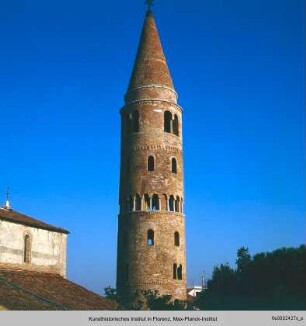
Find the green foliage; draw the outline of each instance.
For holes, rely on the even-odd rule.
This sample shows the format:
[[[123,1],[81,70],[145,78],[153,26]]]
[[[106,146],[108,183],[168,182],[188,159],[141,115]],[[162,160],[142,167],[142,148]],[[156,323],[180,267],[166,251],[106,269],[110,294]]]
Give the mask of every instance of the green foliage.
[[[159,295],[157,291],[136,291],[129,293],[124,296],[119,296],[115,288],[109,287],[105,288],[105,295],[107,299],[117,302],[117,309],[120,310],[182,310],[186,309],[186,302],[179,300],[172,300],[171,295]]]
[[[237,271],[240,272],[240,273],[245,271],[248,267],[251,261],[251,257],[249,253],[248,248],[242,247],[237,251],[237,260],[236,258]]]
[[[232,269],[227,265],[222,264],[214,269],[211,280],[208,281],[207,288],[199,294],[196,301],[196,305],[199,309],[214,310],[305,310],[306,306],[306,284],[305,280],[306,270],[306,247],[303,245],[298,248],[282,248],[269,253],[259,253],[251,257],[249,254],[248,249],[243,247],[238,250],[236,264],[238,265],[236,270]]]
[[[110,300],[113,301],[117,301],[117,293],[116,289],[113,288],[109,286],[104,289],[105,293],[105,297]]]
[[[185,301],[177,300],[177,299],[173,301],[171,295],[158,295],[158,291],[145,291],[143,292],[148,310],[182,310],[186,309],[186,303]]]
[[[109,286],[104,289],[106,298],[113,301],[117,303],[117,310],[142,310],[144,306],[144,303],[143,296],[137,291],[132,292],[125,295],[124,296],[120,296],[115,288]]]
[[[221,264],[218,268],[218,266],[214,268],[213,272],[213,276],[212,280],[208,281],[208,284],[211,289],[217,292],[231,293],[234,290],[235,286],[236,279],[235,278],[235,272],[234,270],[230,268],[228,264]]]

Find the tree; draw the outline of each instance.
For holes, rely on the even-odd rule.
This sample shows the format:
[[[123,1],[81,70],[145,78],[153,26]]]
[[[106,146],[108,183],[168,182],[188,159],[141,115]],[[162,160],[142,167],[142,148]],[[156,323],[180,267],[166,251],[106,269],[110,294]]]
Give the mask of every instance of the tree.
[[[244,272],[250,263],[251,261],[251,257],[249,253],[248,248],[242,247],[238,249],[237,254],[236,264],[237,266],[237,272],[240,273]]]
[[[185,301],[175,299],[173,301],[171,295],[159,295],[157,291],[149,291],[151,290],[143,291],[136,291],[129,293],[124,296],[119,296],[116,289],[109,286],[104,289],[106,298],[113,301],[117,302],[117,310],[182,310],[186,309],[187,305]]]
[[[106,298],[112,301],[117,301],[118,298],[116,289],[111,287],[112,286],[109,286],[104,289],[105,295]]]
[[[208,280],[208,288],[213,291],[224,294],[229,293],[230,293],[234,290],[236,283],[236,277],[235,272],[227,263],[225,264],[221,264],[221,265],[214,268],[212,276],[212,280]]]
[[[140,310],[142,309],[144,305],[144,300],[143,302],[142,297],[138,291],[131,292],[124,296],[120,296],[115,288],[109,286],[104,289],[106,298],[113,301],[117,303],[117,310]]]
[[[172,300],[172,299],[171,295],[160,295],[159,296],[158,291],[144,291],[143,293],[146,299],[146,305],[149,311],[150,310],[185,310],[186,308],[186,302],[181,300],[176,300],[178,299]]]
[[[237,266],[236,270],[231,269],[227,264],[215,267],[212,275],[212,279],[208,281],[206,290],[202,291],[197,299],[196,304],[199,309],[216,310],[220,309],[227,310],[306,310],[306,284],[305,280],[306,270],[306,248],[304,244],[298,248],[281,248],[272,252],[264,253],[259,253],[251,257],[247,248],[243,247],[238,249],[236,262]]]

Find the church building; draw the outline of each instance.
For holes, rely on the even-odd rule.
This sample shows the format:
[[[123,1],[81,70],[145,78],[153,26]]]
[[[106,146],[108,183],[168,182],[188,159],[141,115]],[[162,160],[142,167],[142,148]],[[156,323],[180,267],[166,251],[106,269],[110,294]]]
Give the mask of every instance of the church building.
[[[64,229],[50,225],[38,220],[18,212],[10,208],[8,200],[5,206],[0,206],[0,267],[10,268],[53,273],[66,277],[66,251],[68,231]]]
[[[68,280],[66,275],[67,236],[69,233],[67,230],[51,225],[16,211],[11,208],[8,199],[4,206],[0,206],[0,310],[113,310],[117,307],[115,304],[79,285]]]

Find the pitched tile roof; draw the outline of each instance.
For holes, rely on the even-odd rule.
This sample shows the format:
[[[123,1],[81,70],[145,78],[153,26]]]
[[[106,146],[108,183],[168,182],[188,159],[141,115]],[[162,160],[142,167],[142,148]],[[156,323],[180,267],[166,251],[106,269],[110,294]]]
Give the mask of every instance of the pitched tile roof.
[[[0,219],[8,221],[15,223],[26,225],[34,227],[48,230],[63,233],[69,234],[69,231],[66,230],[43,222],[23,214],[16,211],[15,210],[3,207],[0,207]]]
[[[92,292],[56,274],[36,272],[11,270],[2,269],[0,272],[0,307],[10,310],[115,310],[116,305],[112,302],[99,295]]]

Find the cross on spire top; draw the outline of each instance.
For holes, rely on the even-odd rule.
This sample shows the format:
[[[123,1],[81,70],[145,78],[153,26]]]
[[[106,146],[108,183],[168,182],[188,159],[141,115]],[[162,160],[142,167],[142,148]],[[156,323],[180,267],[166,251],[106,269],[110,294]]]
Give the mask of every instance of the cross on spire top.
[[[6,200],[9,200],[10,190],[10,189],[8,186],[5,193],[6,197]]]
[[[10,189],[8,186],[5,193],[6,196],[5,207],[9,209],[10,207],[10,199],[9,201],[10,197]]]
[[[146,0],[145,3],[148,7],[148,9],[147,7],[148,11],[150,11],[152,6],[153,6],[153,1],[155,0]]]

